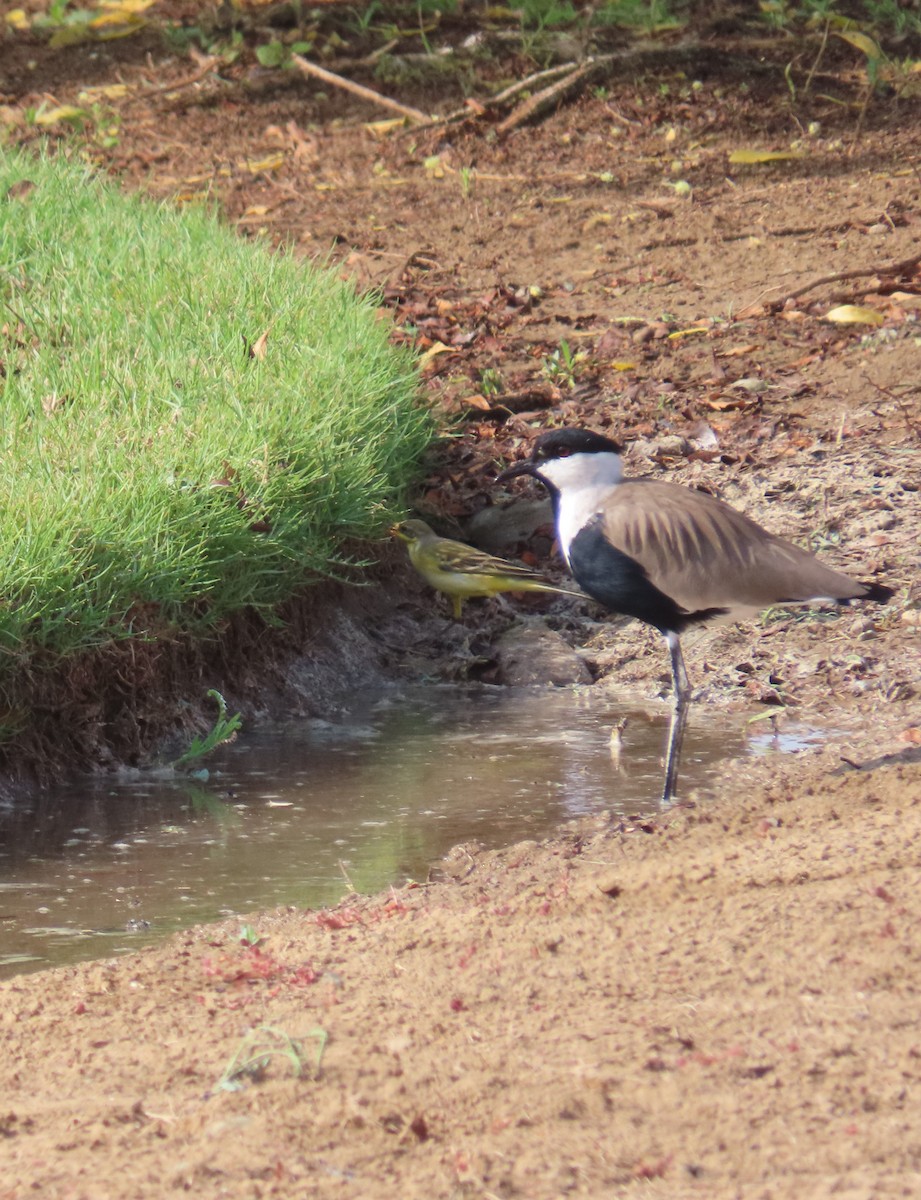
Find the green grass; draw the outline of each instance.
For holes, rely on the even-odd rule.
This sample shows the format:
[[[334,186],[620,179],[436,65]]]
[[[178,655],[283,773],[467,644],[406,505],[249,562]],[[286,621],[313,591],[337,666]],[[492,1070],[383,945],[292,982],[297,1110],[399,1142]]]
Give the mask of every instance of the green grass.
[[[431,433],[431,419],[417,401],[417,378],[410,353],[393,348],[372,300],[359,299],[333,275],[241,239],[204,211],[184,211],[122,195],[77,165],[0,150],[0,699],[10,702],[10,678],[122,638],[209,631],[241,607],[269,610],[308,583],[342,573],[344,543],[377,536],[397,513]],[[24,198],[9,186],[26,178],[37,186]],[[264,359],[248,350],[268,330]]]

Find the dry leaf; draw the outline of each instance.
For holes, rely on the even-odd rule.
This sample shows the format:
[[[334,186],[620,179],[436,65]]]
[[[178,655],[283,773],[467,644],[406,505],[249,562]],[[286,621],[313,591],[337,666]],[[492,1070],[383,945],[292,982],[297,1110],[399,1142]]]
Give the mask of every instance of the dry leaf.
[[[5,194],[5,199],[9,201],[18,200],[24,202],[36,188],[36,184],[32,181],[28,179],[21,179],[10,185]]]
[[[127,35],[145,26],[147,23],[143,18],[121,10],[114,10],[95,17],[88,23],[90,29],[104,31],[98,34],[103,41]]]
[[[21,31],[30,29],[30,22],[24,10],[20,8],[13,10],[7,14],[5,18],[6,22],[14,28]]]
[[[852,305],[842,305],[834,308],[824,315],[824,320],[839,324],[865,324],[875,326],[882,326],[884,322],[884,316],[875,309]]]
[[[879,60],[882,56],[881,49],[874,39],[863,33],[847,31],[848,32],[836,32],[835,35],[861,51],[871,60]]]
[[[721,351],[716,351],[717,357],[726,358],[739,357],[754,353],[761,349],[761,345],[752,343],[747,345],[734,347]]]
[[[382,138],[399,129],[405,127],[406,123],[405,118],[397,118],[387,119],[366,123],[364,128],[374,136]]]
[[[418,362],[420,369],[424,370],[432,361],[437,356],[444,353],[454,353],[455,351],[450,347],[439,341],[436,341],[419,357]]]
[[[48,42],[49,47],[53,49],[63,48],[93,40],[93,36],[85,25],[68,25],[60,27],[53,33]]]
[[[78,98],[83,102],[92,103],[102,99],[116,100],[125,97],[130,90],[126,84],[114,84],[105,86],[90,87],[80,91]]]
[[[268,156],[261,160],[248,160],[245,165],[247,170],[254,174],[270,171],[277,170],[283,166],[284,162],[284,154],[280,152]]]
[[[68,121],[73,122],[85,119],[90,115],[87,110],[70,105],[62,105],[38,113],[35,118],[35,124],[42,126],[49,126],[61,121]]]
[[[806,156],[801,152],[795,151],[764,151],[753,149],[740,149],[732,152],[729,156],[729,162],[733,164],[761,164],[777,161],[801,159]]]
[[[722,412],[736,410],[743,410],[752,406],[753,402],[749,397],[745,396],[732,397],[720,396],[710,398],[705,398],[701,402],[705,407],[713,411]]]
[[[265,359],[267,350],[267,341],[270,331],[267,329],[253,344],[250,349],[250,356],[261,361]]]
[[[100,0],[97,8],[124,15],[133,16],[143,12],[152,7],[156,0]]]
[[[690,336],[700,334],[706,334],[710,331],[708,327],[691,327],[684,329],[671,332],[667,335],[669,340],[678,340]]]
[[[488,411],[492,408],[492,404],[484,397],[478,394],[474,394],[463,398],[462,403],[469,407],[484,411]]]

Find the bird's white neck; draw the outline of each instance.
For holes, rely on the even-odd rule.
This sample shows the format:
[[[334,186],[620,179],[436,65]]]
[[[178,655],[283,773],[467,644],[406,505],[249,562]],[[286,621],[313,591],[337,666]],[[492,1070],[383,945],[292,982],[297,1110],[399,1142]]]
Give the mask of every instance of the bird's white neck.
[[[606,497],[623,477],[621,457],[613,452],[572,455],[541,464],[539,473],[557,493],[557,531],[562,552],[568,564],[571,542],[582,528],[601,508]]]

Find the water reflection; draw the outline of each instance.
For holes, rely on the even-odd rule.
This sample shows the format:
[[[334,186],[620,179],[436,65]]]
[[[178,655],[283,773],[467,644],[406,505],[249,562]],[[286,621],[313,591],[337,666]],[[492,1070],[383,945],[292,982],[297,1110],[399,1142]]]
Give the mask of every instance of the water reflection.
[[[130,949],[189,924],[284,903],[313,907],[336,902],[350,885],[368,892],[409,877],[424,878],[428,864],[457,842],[475,839],[492,846],[543,835],[566,818],[601,810],[650,811],[660,786],[663,722],[640,713],[630,715],[621,771],[613,769],[609,749],[610,727],[625,713],[612,697],[593,691],[514,692],[507,689],[428,686],[373,697],[340,721],[301,720],[248,734],[210,758],[207,784],[148,773],[38,796],[31,806],[0,812],[0,976]],[[741,749],[742,733],[691,726],[681,767],[685,787],[700,786],[726,756]]]

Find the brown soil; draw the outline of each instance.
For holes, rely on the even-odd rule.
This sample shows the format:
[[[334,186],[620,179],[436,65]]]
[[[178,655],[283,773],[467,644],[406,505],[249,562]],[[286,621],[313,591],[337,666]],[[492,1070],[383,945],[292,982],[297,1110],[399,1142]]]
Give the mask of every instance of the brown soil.
[[[29,141],[22,113],[45,98],[73,104],[84,87],[126,83],[129,92],[104,99],[120,116],[117,144],[92,152],[129,183],[164,197],[216,196],[242,233],[292,241],[302,253],[332,256],[362,286],[379,286],[405,337],[449,349],[429,358],[428,395],[462,421],[463,436],[438,448],[419,508],[447,525],[465,521],[497,497],[492,470],[547,422],[610,427],[632,444],[627,465],[707,487],[855,574],[878,574],[898,589],[886,610],[785,617],[688,638],[687,660],[701,701],[754,714],[798,712],[835,726],[830,746],[789,758],[728,762],[717,795],[691,798],[656,821],[605,819],[498,852],[459,846],[431,881],[317,912],[256,914],[259,946],[241,943],[238,924],[199,929],[133,957],[32,975],[0,985],[0,1197],[155,1197],[187,1190],[205,1197],[737,1197],[911,1196],[920,1193],[921,1036],[915,1012],[921,989],[921,742],[917,604],[919,279],[916,268],[884,269],[918,252],[918,100],[874,97],[863,116],[854,48],[830,50],[810,99],[793,109],[783,75],[789,44],[746,58],[744,43],[718,43],[617,78],[539,123],[496,138],[488,120],[380,137],[362,124],[382,114],[304,80],[253,69],[251,57],[189,83],[195,65],[144,36],[53,52],[20,36],[5,43],[7,123]],[[649,632],[583,618],[561,630],[582,643],[596,677],[651,701],[664,693],[664,657]],[[303,1042],[303,1075],[278,1056],[229,1091],[218,1081],[248,1031],[265,1025]],[[384,635],[437,652],[440,622],[421,587],[393,613]],[[726,154],[740,147],[783,149],[813,120],[802,159],[731,169]],[[820,316],[838,303],[868,304],[884,314],[883,327],[824,324]],[[825,284],[772,312],[763,306],[819,276],[858,269],[869,275]],[[497,82],[535,65],[493,56],[487,68]],[[433,102],[398,78],[388,91],[417,106]],[[316,1028],[329,1040],[315,1073]],[[550,539],[535,537],[528,550],[542,559]],[[694,189],[682,198],[668,185],[680,178]],[[473,93],[487,95],[483,63]]]

